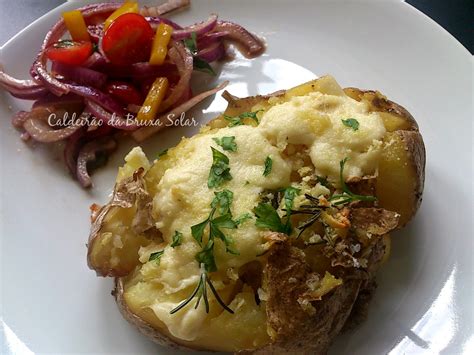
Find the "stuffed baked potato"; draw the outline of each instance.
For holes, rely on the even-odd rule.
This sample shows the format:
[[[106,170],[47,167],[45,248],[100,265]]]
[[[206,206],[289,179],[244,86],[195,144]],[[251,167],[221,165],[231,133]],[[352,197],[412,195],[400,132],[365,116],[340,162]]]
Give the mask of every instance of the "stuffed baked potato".
[[[332,77],[326,76],[291,89],[269,95],[239,99],[226,92],[224,96],[229,104],[226,111],[203,128],[198,135],[182,141],[150,164],[140,148],[134,148],[119,171],[112,199],[106,206],[93,208],[92,227],[88,245],[88,265],[101,276],[115,277],[116,285],[113,293],[123,315],[142,332],[158,343],[174,347],[242,353],[301,353],[324,354],[341,330],[359,322],[364,318],[375,283],[374,274],[390,253],[390,232],[403,226],[412,219],[420,205],[423,188],[425,159],[424,145],[415,120],[404,108],[388,100],[379,92],[340,87]]]

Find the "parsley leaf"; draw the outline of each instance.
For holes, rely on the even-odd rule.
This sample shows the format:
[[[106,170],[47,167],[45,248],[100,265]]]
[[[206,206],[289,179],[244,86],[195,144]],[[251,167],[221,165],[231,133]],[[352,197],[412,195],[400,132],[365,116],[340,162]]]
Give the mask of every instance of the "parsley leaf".
[[[204,264],[205,270],[208,272],[212,272],[217,271],[217,268],[214,256],[213,247],[214,249],[214,239],[209,239],[209,240],[206,245],[195,257],[199,264]]]
[[[204,221],[196,225],[193,225],[191,228],[191,233],[194,239],[201,245],[202,241],[202,239],[205,227],[206,227],[209,221],[209,218]]]
[[[199,71],[200,71],[214,75],[216,75],[214,70],[207,61],[206,61],[195,55],[198,53],[197,38],[196,32],[192,32],[190,38],[183,39],[183,43],[185,46],[191,53],[193,57],[193,69]]]
[[[293,207],[295,197],[300,194],[300,189],[290,186],[284,190],[284,196],[285,206],[287,213],[288,217]]]
[[[228,229],[233,229],[237,228],[237,224],[232,220],[232,215],[229,213],[226,214],[215,218],[210,223],[216,227],[218,227]]]
[[[225,190],[213,193],[216,195],[211,203],[211,208],[215,208],[219,207],[218,212],[222,215],[230,213],[230,207],[233,201],[233,192],[229,190],[225,189]]]
[[[271,173],[273,162],[269,155],[267,156],[265,160],[264,166],[265,165],[264,169],[263,176],[267,176]]]
[[[214,141],[226,151],[230,151],[235,152],[237,151],[237,145],[235,142],[235,136],[229,136],[227,137],[217,138],[213,138]]]
[[[258,126],[259,122],[257,115],[260,112],[265,110],[256,110],[258,111],[250,112],[244,112],[242,113],[238,116],[232,116],[224,115],[223,118],[230,122],[229,127],[233,127],[241,125],[244,125],[244,122],[242,120],[246,118],[250,118],[254,120]]]
[[[278,232],[289,234],[288,226],[282,223],[280,217],[274,207],[267,203],[260,203],[254,208],[254,212],[256,217],[256,225],[257,227],[269,229],[273,231]]]
[[[343,119],[341,120],[344,125],[348,127],[354,129],[352,130],[357,131],[359,127],[359,121],[353,118],[349,118],[347,119]]]
[[[231,247],[234,242],[234,240],[230,237],[225,235],[219,228],[219,223],[221,228],[227,228],[224,223],[229,223],[235,226],[231,228],[235,228],[237,227],[230,217],[226,222],[217,222],[215,219],[210,225],[210,233],[212,237],[213,238],[217,238],[223,241],[226,247],[226,252],[227,252],[234,255],[239,255],[239,253],[233,249]],[[225,216],[221,216],[220,218],[221,218]]]
[[[155,252],[150,254],[149,260],[147,261],[155,261],[155,260],[159,262],[161,258],[164,253],[164,250],[160,250],[162,251]]]
[[[252,215],[249,213],[245,213],[238,217],[234,220],[235,224],[238,226],[242,224],[246,221],[252,218]]]
[[[159,159],[163,156],[167,154],[168,150],[169,149],[164,149],[160,151],[157,156],[157,159]]]
[[[216,76],[216,73],[210,64],[204,60],[196,56],[194,56],[193,59],[193,66],[194,70],[200,71],[206,73]]]
[[[183,42],[186,48],[190,50],[190,51],[193,55],[197,53],[197,37],[196,32],[192,32],[191,35],[191,37],[189,38],[184,39]]]
[[[327,179],[327,177],[319,176],[316,177],[318,183],[319,183],[323,186],[329,189],[331,188],[331,185]]]
[[[170,246],[173,248],[174,248],[182,244],[182,242],[183,234],[181,232],[177,231],[176,230],[172,238],[172,242]]]
[[[230,173],[229,160],[227,156],[219,151],[212,147],[211,146],[213,158],[213,163],[211,167],[208,179],[208,187],[210,188],[217,187],[226,181],[233,179]]]

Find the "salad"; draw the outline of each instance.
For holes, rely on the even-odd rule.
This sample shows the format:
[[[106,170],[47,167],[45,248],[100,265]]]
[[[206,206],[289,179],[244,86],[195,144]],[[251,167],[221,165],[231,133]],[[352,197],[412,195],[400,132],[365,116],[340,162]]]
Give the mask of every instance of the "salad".
[[[140,7],[137,1],[126,1],[122,4],[112,3],[94,4],[63,13],[61,18],[46,35],[39,53],[30,70],[31,79],[21,80],[11,77],[0,69],[0,86],[16,98],[34,101],[31,110],[16,112],[11,123],[20,131],[22,140],[53,144],[64,144],[64,158],[67,168],[83,187],[93,186],[90,173],[95,167],[105,164],[107,157],[116,149],[118,135],[128,134],[138,141],[143,141],[166,127],[159,123],[168,118],[179,118],[181,114],[226,86],[226,82],[204,92],[194,93],[191,88],[190,81],[194,71],[202,71],[212,75],[217,75],[210,64],[225,58],[228,43],[234,43],[243,54],[249,57],[259,56],[265,49],[263,41],[236,23],[219,20],[217,15],[212,13],[206,21],[183,27],[162,15],[189,5],[189,0],[171,0],[163,4],[151,7]]]

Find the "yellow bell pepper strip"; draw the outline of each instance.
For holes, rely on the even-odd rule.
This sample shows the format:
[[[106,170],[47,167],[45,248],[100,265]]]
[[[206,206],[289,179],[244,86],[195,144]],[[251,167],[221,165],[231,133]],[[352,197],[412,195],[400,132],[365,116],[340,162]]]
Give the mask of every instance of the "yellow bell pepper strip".
[[[126,1],[121,7],[116,10],[105,20],[104,25],[104,29],[106,29],[110,26],[112,22],[120,16],[127,13],[138,13],[139,11],[139,7],[137,2],[135,1]]]
[[[157,28],[155,36],[152,47],[149,63],[153,65],[162,65],[164,61],[167,54],[168,48],[168,44],[170,41],[173,29],[172,27],[164,23],[160,23]]]
[[[90,41],[90,37],[87,28],[86,24],[81,12],[78,10],[75,10],[62,13],[63,18],[66,26],[71,36],[74,41]]]
[[[154,120],[156,115],[168,89],[168,79],[165,77],[158,77],[155,81],[150,89],[146,98],[142,106],[137,115],[136,119],[140,122],[149,121]]]

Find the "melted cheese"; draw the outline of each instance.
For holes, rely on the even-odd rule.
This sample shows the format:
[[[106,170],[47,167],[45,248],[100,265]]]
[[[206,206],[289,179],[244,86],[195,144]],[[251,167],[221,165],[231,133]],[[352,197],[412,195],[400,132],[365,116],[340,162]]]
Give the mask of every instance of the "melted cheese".
[[[349,156],[344,177],[369,175],[376,171],[378,157],[385,130],[382,120],[377,113],[369,113],[366,105],[347,97],[312,92],[274,105],[265,112],[258,126],[241,126],[211,130],[207,129],[192,138],[182,140],[178,146],[170,150],[166,158],[166,168],[156,189],[153,201],[153,214],[166,242],[171,243],[173,234],[178,230],[184,235],[182,245],[176,248],[166,247],[159,264],[146,261],[151,250],[141,250],[141,260],[145,261],[144,266],[136,272],[126,294],[130,298],[146,286],[153,294],[151,303],[140,307],[132,310],[138,314],[145,308],[152,311],[153,317],[149,313],[143,314],[151,324],[163,324],[171,336],[186,341],[193,341],[204,344],[209,327],[219,329],[216,319],[222,310],[211,296],[211,314],[205,314],[202,303],[199,308],[187,307],[172,316],[169,312],[186,298],[199,281],[199,267],[194,257],[201,248],[192,237],[190,227],[203,221],[209,216],[211,203],[215,192],[225,188],[233,192],[234,198],[231,210],[234,217],[252,211],[259,201],[259,195],[263,190],[283,188],[291,185],[291,172],[300,169],[285,153],[288,144],[305,146],[317,175],[327,176],[329,180],[337,183],[339,176],[339,161]],[[233,281],[227,276],[229,272],[255,259],[262,250],[263,242],[261,232],[255,225],[254,220],[249,220],[234,230],[226,230],[226,234],[233,238],[238,256],[226,253],[222,242],[217,241],[215,247],[216,262],[220,271],[213,273],[213,282],[218,291],[224,298],[232,293]],[[208,189],[207,182],[212,162],[211,146],[222,151],[229,157],[232,179],[216,189]],[[238,148],[236,152],[223,151],[212,139],[233,135]],[[357,132],[343,124],[341,119],[354,118],[360,123]],[[273,167],[269,176],[263,176],[264,160],[269,156],[273,160]],[[129,162],[142,161],[140,150],[135,150],[127,157]],[[245,307],[236,308],[236,317],[242,317]],[[318,185],[310,192],[326,190]],[[231,343],[240,346],[234,335]],[[120,171],[122,175],[129,170],[125,168]],[[300,188],[305,189],[304,178]],[[248,297],[240,294],[237,299]]]

